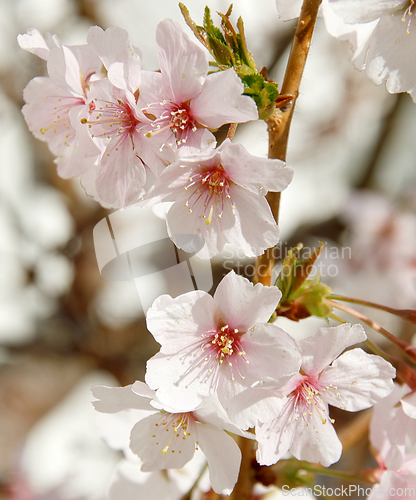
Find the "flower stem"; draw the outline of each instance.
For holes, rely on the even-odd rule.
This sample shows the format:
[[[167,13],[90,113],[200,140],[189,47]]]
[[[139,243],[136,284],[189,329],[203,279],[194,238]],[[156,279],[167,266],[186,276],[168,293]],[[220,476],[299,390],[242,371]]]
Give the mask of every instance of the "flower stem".
[[[408,358],[414,362],[416,362],[416,348],[413,346],[399,339],[385,329],[377,323],[355,310],[343,304],[342,305],[337,303],[332,300],[328,300],[328,303],[334,307],[347,313],[353,316],[367,324],[371,327],[376,331],[380,333],[388,339],[395,344],[405,353]]]
[[[226,138],[230,139],[232,141],[234,137],[238,124],[239,123],[231,123]]]
[[[382,310],[394,315],[398,316],[403,319],[416,324],[416,310],[406,309],[397,309],[386,306],[361,299],[357,299],[333,294],[327,297],[333,300],[341,301],[358,304],[377,309]]]
[[[307,471],[312,472],[318,475],[322,475],[332,477],[349,480],[350,481],[363,481],[363,478],[360,477],[360,475],[354,474],[349,473],[331,469],[310,466],[308,465],[303,465],[302,468]]]
[[[273,116],[266,121],[269,134],[269,151],[268,158],[286,160],[287,143],[296,100],[299,93],[299,88],[310,46],[313,32],[321,0],[304,0],[289,58],[284,79],[281,90],[281,94],[289,94],[293,96],[292,104],[282,109],[277,108]],[[272,285],[272,277],[274,266],[274,260],[273,249],[268,249],[264,254],[256,259],[256,270],[254,280],[268,286]],[[278,223],[280,202],[280,192],[267,194],[267,198],[276,222]]]
[[[201,470],[200,473],[194,483],[190,490],[183,496],[181,500],[190,500],[192,496],[192,494],[206,470],[208,466],[208,463],[205,463],[205,464]]]

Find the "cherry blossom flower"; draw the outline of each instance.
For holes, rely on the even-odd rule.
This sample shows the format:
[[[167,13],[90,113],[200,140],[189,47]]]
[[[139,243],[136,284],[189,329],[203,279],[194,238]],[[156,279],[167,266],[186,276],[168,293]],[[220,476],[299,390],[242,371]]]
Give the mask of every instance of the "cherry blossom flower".
[[[251,97],[243,96],[244,86],[233,68],[208,75],[208,60],[203,49],[191,41],[176,22],[170,19],[166,19],[158,25],[156,36],[157,50],[161,73],[143,73],[143,89],[141,89],[139,100],[148,115],[154,117],[152,128],[148,133],[149,136],[158,134],[162,131],[169,131],[169,136],[162,143],[162,148],[174,148],[179,147],[188,149],[199,150],[215,142],[215,138],[207,129],[215,129],[227,123],[237,123],[258,119],[257,107]]]
[[[375,84],[386,82],[387,91],[391,93],[409,92],[416,101],[416,76],[414,70],[416,59],[415,49],[416,43],[416,24],[415,20],[416,8],[414,0],[329,0],[328,4],[326,9],[331,17],[326,20],[327,27],[332,35],[350,39],[354,43],[355,63],[358,69],[364,69],[368,77],[372,79]],[[341,22],[336,21],[332,28],[328,21],[335,18],[330,12],[331,9],[341,20]],[[344,23],[353,25],[347,34],[347,28]]]
[[[208,461],[210,480],[214,491],[220,494],[230,494],[237,480],[241,459],[241,453],[238,446],[226,431],[253,438],[254,436],[243,432],[231,423],[215,398],[206,399],[202,404],[190,411],[177,411],[159,401],[147,385],[141,382],[136,382],[131,386],[120,388],[112,388],[97,386],[92,389],[93,395],[100,400],[93,402],[94,407],[100,412],[113,414],[125,410],[136,410],[137,422],[131,430],[130,447],[133,452],[141,461],[141,472],[148,472],[169,469],[180,469],[192,459],[197,449],[201,449]]]
[[[23,92],[26,103],[22,110],[24,116],[31,131],[37,139],[47,142],[50,149],[57,157],[56,161],[59,175],[65,178],[80,175],[93,166],[100,152],[98,148],[92,142],[88,145],[89,155],[80,154],[76,131],[73,124],[79,121],[86,109],[85,105],[88,89],[92,80],[102,78],[101,69],[101,62],[92,49],[87,45],[69,47],[62,45],[57,37],[48,35],[46,41],[37,30],[28,30],[28,35],[21,35],[18,40],[20,45],[25,49],[47,60],[49,77],[37,77],[30,81]],[[85,141],[91,142],[86,136]]]
[[[136,201],[141,194],[146,182],[146,165],[156,173],[165,167],[165,163],[159,156],[158,144],[152,139],[147,138],[142,132],[142,128],[149,125],[150,121],[141,111],[136,104],[134,96],[129,90],[122,90],[112,85],[109,80],[102,80],[92,84],[89,96],[88,112],[87,117],[82,119],[82,125],[87,126],[92,138],[98,143],[103,151],[95,174],[95,187],[100,198],[115,208],[123,208]]]
[[[94,49],[107,71],[108,79],[92,83],[88,97],[88,114],[80,121],[84,126],[84,134],[87,129],[94,140],[94,144],[98,144],[102,152],[98,167],[92,179],[90,172],[83,183],[89,195],[89,189],[96,189],[99,197],[106,203],[115,208],[122,208],[136,201],[146,183],[146,172],[148,166],[156,175],[169,163],[177,158],[170,150],[165,153],[160,152],[160,139],[164,139],[162,134],[159,140],[149,139],[143,131],[149,128],[152,121],[144,115],[136,103],[141,79],[140,60],[130,43],[127,32],[119,28],[109,28],[105,31],[98,27],[91,27],[86,40]]]
[[[204,292],[198,291],[184,294],[174,299],[167,295],[159,297],[147,313],[147,327],[161,345],[161,351],[147,362],[146,380],[150,387],[157,389],[158,398],[171,405],[193,406],[209,395],[216,393],[223,407],[253,384],[268,377],[281,381],[282,386],[300,367],[300,358],[295,341],[281,329],[267,322],[278,304],[281,294],[277,287],[266,287],[261,284],[254,285],[232,271],[221,281],[213,297]]]
[[[176,245],[180,247],[180,241],[175,241],[175,234],[196,234],[204,237],[205,245],[198,253],[198,257],[206,259],[217,255],[223,248],[226,243],[231,243],[242,250],[248,256],[256,256],[262,254],[266,248],[273,247],[278,241],[279,231],[265,197],[268,191],[281,191],[286,188],[293,178],[293,170],[281,161],[256,157],[249,154],[241,144],[233,144],[227,139],[213,152],[181,158],[164,170],[154,187],[144,198],[158,200],[175,202],[167,214],[168,228]]]
[[[269,400],[271,406],[275,405],[278,415],[270,422],[256,426],[256,437],[259,443],[257,458],[261,465],[270,465],[276,462],[289,451],[298,459],[314,462],[319,462],[326,467],[339,460],[342,448],[328,413],[328,404],[349,411],[358,411],[369,407],[388,395],[393,389],[392,379],[395,375],[395,369],[381,357],[367,354],[362,350],[357,348],[346,352],[339,357],[343,350],[367,338],[362,326],[345,324],[337,327],[320,328],[317,333],[299,342],[299,348],[302,353],[302,362],[301,371],[296,375],[281,389],[275,392],[276,398]]]
[[[393,392],[386,398],[375,406],[374,413],[370,428],[370,441],[376,453],[375,457],[379,467],[373,475],[379,484],[375,485],[373,491],[368,498],[372,500],[379,498],[386,500],[393,498],[406,498],[416,495],[416,438],[415,401],[414,394],[406,396],[410,391],[409,387],[395,385]],[[404,495],[399,495],[402,490]],[[404,493],[407,488],[408,494]]]

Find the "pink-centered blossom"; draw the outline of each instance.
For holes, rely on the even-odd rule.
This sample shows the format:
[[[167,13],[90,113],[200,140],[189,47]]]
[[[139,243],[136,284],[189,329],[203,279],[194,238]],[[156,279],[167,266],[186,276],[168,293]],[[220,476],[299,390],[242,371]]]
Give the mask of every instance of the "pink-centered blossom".
[[[102,153],[95,175],[95,184],[90,174],[82,181],[88,192],[89,186],[95,188],[100,198],[106,203],[117,208],[123,208],[137,200],[146,184],[148,167],[156,175],[169,163],[176,159],[172,151],[160,152],[160,141],[165,136],[161,134],[159,140],[146,137],[146,132],[152,121],[142,113],[137,101],[141,86],[141,76],[140,59],[131,45],[127,32],[119,28],[112,27],[104,31],[96,26],[90,28],[87,39],[106,68],[108,78],[92,84],[88,97],[88,112],[86,117],[80,120],[84,130],[84,134],[89,133],[95,144],[99,146]]]
[[[172,238],[179,247],[181,242],[175,240],[176,234],[195,234],[204,237],[205,245],[197,255],[205,259],[213,257],[221,251],[226,243],[230,243],[241,249],[248,256],[256,256],[262,254],[266,248],[272,247],[278,242],[279,230],[265,197],[268,191],[283,191],[293,179],[293,170],[285,165],[283,161],[256,157],[249,154],[241,144],[233,144],[228,138],[220,147],[211,152],[182,158],[165,169],[152,190],[145,197],[151,199],[174,202],[167,214],[167,224]]]
[[[345,348],[367,339],[366,335],[361,325],[350,325],[346,324],[331,328],[320,328],[317,333],[299,342],[299,348],[302,354],[301,370],[282,388],[274,392],[276,397],[269,400],[270,408],[275,407],[276,416],[270,422],[262,423],[256,426],[256,437],[259,443],[257,458],[261,465],[273,465],[289,451],[298,459],[313,462],[319,462],[326,467],[339,460],[342,450],[342,445],[338,438],[329,414],[328,404],[349,411],[357,411],[370,407],[390,393],[393,388],[392,379],[395,375],[395,370],[391,365],[379,356],[370,355],[357,348],[340,355]]]
[[[145,111],[153,120],[152,126],[148,132],[149,136],[157,135],[164,131],[168,131],[169,135],[161,144],[161,149],[180,148],[197,151],[215,143],[215,138],[208,129],[215,129],[227,123],[238,123],[258,119],[257,107],[251,97],[243,96],[244,86],[234,69],[208,74],[209,66],[207,56],[203,49],[191,41],[176,22],[170,19],[166,19],[157,26],[156,41],[160,73],[143,72],[143,86],[140,93],[139,100]]]
[[[120,388],[111,388],[100,386],[93,387],[92,393],[99,400],[92,403],[99,412],[113,414],[126,411],[131,413],[129,420],[136,417],[136,422],[131,430],[130,439],[130,450],[141,459],[141,471],[147,472],[170,469],[180,469],[192,459],[196,450],[201,449],[208,461],[210,481],[214,490],[220,494],[230,494],[237,480],[241,459],[241,453],[237,444],[226,432],[230,432],[254,439],[254,436],[243,432],[230,422],[215,397],[207,399],[200,405],[190,411],[181,410],[177,411],[169,406],[161,403],[147,385],[141,382],[136,382],[131,386]],[[106,422],[111,427],[111,418]],[[113,441],[118,438],[109,437]]]
[[[19,36],[18,41],[21,47],[47,60],[47,66],[49,77],[37,77],[30,81],[24,90],[24,98],[26,103],[22,110],[23,114],[30,129],[37,139],[47,142],[50,149],[57,157],[56,161],[59,175],[65,178],[76,176],[82,174],[94,165],[100,152],[98,147],[93,144],[88,137],[80,140],[88,145],[89,155],[80,154],[75,123],[82,119],[86,110],[85,104],[91,82],[103,77],[101,70],[102,64],[90,46],[84,45],[68,47],[63,45],[56,36],[47,35],[46,41],[38,31],[28,29],[28,34]]]
[[[157,389],[158,397],[171,406],[193,407],[204,398],[216,393],[220,402],[224,406],[258,381],[271,377],[282,384],[298,371],[300,364],[299,352],[293,339],[277,326],[267,323],[282,296],[277,287],[266,287],[261,284],[254,285],[232,271],[221,281],[213,297],[204,292],[198,291],[184,294],[174,299],[166,295],[159,297],[147,313],[147,326],[161,347],[161,351],[147,362],[146,380],[150,387]]]

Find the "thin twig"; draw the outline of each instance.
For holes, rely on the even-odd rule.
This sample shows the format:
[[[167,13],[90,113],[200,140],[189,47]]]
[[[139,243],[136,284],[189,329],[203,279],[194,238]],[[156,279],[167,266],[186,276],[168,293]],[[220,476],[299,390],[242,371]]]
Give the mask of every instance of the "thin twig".
[[[292,104],[284,109],[276,109],[275,114],[267,121],[269,136],[269,158],[286,160],[287,143],[296,100],[299,93],[299,88],[310,46],[313,32],[321,0],[304,0],[290,54],[285,76],[281,90],[281,94],[289,94],[293,96]],[[263,255],[257,258],[256,265],[255,281],[268,286],[272,285],[272,276],[274,265],[273,249],[268,249]],[[267,196],[274,218],[278,222],[280,203],[280,193],[269,193]]]

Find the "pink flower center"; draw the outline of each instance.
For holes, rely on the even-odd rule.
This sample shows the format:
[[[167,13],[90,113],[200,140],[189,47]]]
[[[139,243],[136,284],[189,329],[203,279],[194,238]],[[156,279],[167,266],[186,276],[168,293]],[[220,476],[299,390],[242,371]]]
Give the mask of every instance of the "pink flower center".
[[[228,179],[222,166],[218,165],[207,170],[202,170],[192,175],[189,179],[190,183],[184,188],[187,191],[191,190],[191,194],[185,204],[186,207],[189,207],[189,213],[193,213],[193,209],[198,203],[198,212],[205,221],[207,225],[211,224],[213,216],[217,216],[220,220],[224,211],[225,203],[229,200],[231,204],[231,209],[235,208],[232,202],[230,192],[230,185],[232,181]],[[203,204],[203,208],[199,205]]]
[[[144,111],[151,116],[155,116],[156,117],[151,125],[154,130],[145,135],[149,137],[170,129],[175,136],[177,146],[180,146],[186,143],[191,133],[197,131],[197,123],[191,115],[189,103],[184,103],[178,104],[165,100],[159,103],[150,104]],[[166,146],[165,142],[160,149],[161,151]],[[172,147],[172,143],[168,143],[167,146]]]
[[[242,334],[236,329],[229,328],[229,325],[225,325],[214,332],[210,332],[206,335],[204,335],[205,340],[202,342],[201,351],[205,352],[205,356],[204,361],[210,365],[216,364],[221,365],[225,361],[227,361],[232,373],[231,380],[234,380],[234,368],[242,380],[245,376],[242,376],[238,367],[238,358],[241,357],[247,365],[249,362],[245,357],[246,353],[241,344]],[[209,371],[211,374],[213,366],[209,366]],[[234,359],[236,361],[233,366]]]
[[[165,455],[170,451],[172,453],[182,453],[180,448],[182,448],[186,440],[190,439],[195,441],[196,448],[198,451],[198,443],[193,436],[195,430],[194,425],[195,419],[192,412],[174,414],[161,412],[159,421],[153,425],[155,425],[154,435],[152,433],[152,438],[155,442],[155,446],[162,447],[161,453]]]
[[[317,412],[323,425],[327,422],[326,407],[319,394],[329,389],[337,389],[331,385],[327,387],[322,387],[317,377],[305,375],[298,385],[294,390],[291,395],[294,400],[295,405],[297,405],[300,415],[305,419],[313,416],[313,411]],[[335,421],[331,419],[332,424]]]
[[[115,102],[99,100],[96,98],[89,103],[89,112],[90,120],[82,119],[81,123],[88,123],[88,127],[98,129],[98,133],[90,135],[94,136],[111,139],[114,136],[120,136],[120,140],[132,135],[136,130],[137,125],[140,123],[129,103],[118,100]]]

